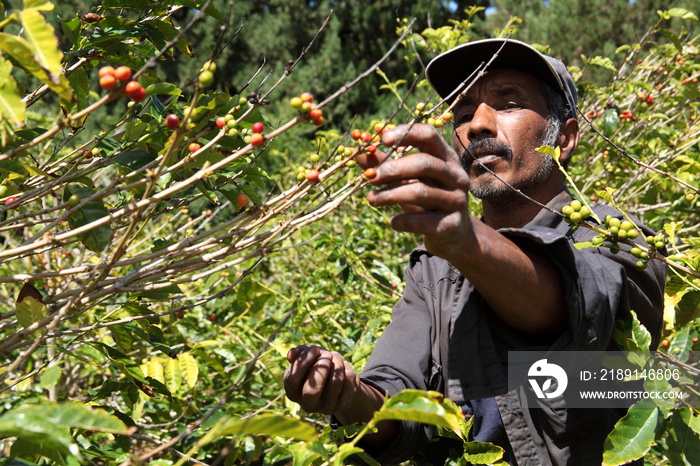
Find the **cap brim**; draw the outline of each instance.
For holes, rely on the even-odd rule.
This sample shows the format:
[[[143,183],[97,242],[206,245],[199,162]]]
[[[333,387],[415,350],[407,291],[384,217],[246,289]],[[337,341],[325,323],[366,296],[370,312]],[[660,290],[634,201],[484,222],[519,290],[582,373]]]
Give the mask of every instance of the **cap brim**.
[[[452,93],[457,89],[472,75],[477,68],[486,66],[493,57],[497,54],[496,58],[487,66],[491,69],[500,68],[520,69],[541,79],[555,88],[566,92],[558,75],[544,55],[526,43],[510,39],[485,39],[460,45],[434,58],[428,65],[426,69],[426,75],[429,82],[442,98],[447,98],[451,101],[457,96],[459,92]]]

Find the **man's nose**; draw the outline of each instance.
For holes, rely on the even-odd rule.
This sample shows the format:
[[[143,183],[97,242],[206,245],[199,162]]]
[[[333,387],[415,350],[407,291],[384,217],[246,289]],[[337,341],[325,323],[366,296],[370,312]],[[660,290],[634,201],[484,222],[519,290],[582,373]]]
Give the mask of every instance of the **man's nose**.
[[[497,135],[496,116],[496,112],[492,107],[485,103],[481,103],[476,109],[468,128],[468,138],[471,140],[486,137],[494,137]]]

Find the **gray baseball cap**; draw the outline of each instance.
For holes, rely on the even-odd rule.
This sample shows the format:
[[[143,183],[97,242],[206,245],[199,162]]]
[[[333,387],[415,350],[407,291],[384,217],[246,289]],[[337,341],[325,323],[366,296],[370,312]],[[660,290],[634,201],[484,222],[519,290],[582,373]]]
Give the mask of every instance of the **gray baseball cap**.
[[[541,53],[530,45],[523,42],[511,39],[484,39],[463,44],[439,55],[430,61],[426,69],[426,73],[428,81],[441,97],[446,98],[466,81],[478,67],[485,65],[497,53],[496,59],[488,66],[492,69],[499,68],[512,68],[526,72],[542,80],[550,85],[556,90],[560,90],[567,104],[567,118],[576,118],[577,91],[574,81],[564,64],[559,60]],[[454,93],[448,100],[453,100],[458,94]]]

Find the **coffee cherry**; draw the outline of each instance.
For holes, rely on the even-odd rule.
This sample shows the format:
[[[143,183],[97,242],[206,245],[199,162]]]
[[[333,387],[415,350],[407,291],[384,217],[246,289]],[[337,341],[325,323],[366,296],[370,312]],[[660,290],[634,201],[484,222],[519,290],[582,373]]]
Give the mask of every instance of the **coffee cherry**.
[[[606,222],[609,227],[611,228],[615,228],[619,229],[621,225],[621,223],[620,219],[613,217],[611,217],[608,222]]]
[[[6,194],[8,190],[8,187],[5,185],[0,185],[0,197],[4,197]]]
[[[300,99],[301,99],[303,103],[309,103],[313,101],[313,95],[307,92],[305,92],[301,94]]]
[[[290,99],[290,105],[297,110],[301,108],[303,103],[302,99],[299,97],[294,97]]]
[[[202,71],[206,71],[215,72],[217,68],[216,64],[214,61],[210,60],[210,61],[205,62],[203,66],[202,67]]]
[[[140,83],[138,81],[132,80],[127,83],[125,87],[125,92],[131,97],[135,94],[139,92],[139,91],[142,87]]]
[[[141,87],[129,95],[131,99],[135,102],[140,102],[144,100],[147,96],[147,92],[145,88]]]
[[[101,87],[106,90],[110,90],[116,86],[117,80],[114,75],[107,75],[100,77],[99,82],[100,87]]]
[[[236,199],[236,201],[239,206],[239,207],[243,208],[247,207],[250,201],[249,197],[247,195],[243,194],[239,194]]]
[[[315,153],[313,153],[309,156],[309,160],[311,163],[315,163],[319,162],[320,158],[319,154]]]
[[[323,113],[321,109],[314,109],[309,112],[309,116],[313,119],[318,119],[323,117]]]
[[[577,224],[581,222],[583,219],[583,217],[580,212],[573,212],[569,217],[570,221]]]
[[[218,117],[215,121],[216,126],[220,129],[225,127],[227,123],[224,117]]]
[[[306,172],[306,179],[311,182],[315,182],[319,181],[320,176],[319,171],[315,169],[311,169]]]
[[[360,136],[360,140],[367,143],[371,141],[372,139],[372,135],[368,132],[362,132]]]
[[[252,131],[255,133],[260,133],[260,134],[264,132],[264,124],[261,122],[254,122],[252,126]]]
[[[364,174],[366,178],[371,179],[375,178],[377,175],[377,171],[375,168],[371,167],[370,167],[365,170]]]
[[[167,128],[172,130],[176,129],[179,125],[179,117],[174,114],[170,114],[166,116],[165,121],[165,125]]]
[[[108,65],[101,67],[98,72],[98,76],[101,78],[105,76],[114,76],[115,72],[115,70],[112,66]]]
[[[210,71],[206,70],[200,73],[198,80],[199,86],[200,88],[204,88],[210,86],[213,82],[214,78],[214,74]]]
[[[355,140],[359,140],[361,137],[362,132],[358,129],[354,129],[351,133],[351,138]]]
[[[120,81],[122,82],[126,82],[130,80],[132,75],[132,71],[129,67],[125,66],[121,66],[114,70],[114,77]]]
[[[5,205],[8,205],[12,203],[18,199],[16,196],[10,196],[12,197],[8,197],[5,201]]]
[[[201,149],[201,145],[195,142],[192,142],[188,147],[188,149],[190,153],[194,153],[200,150]]]
[[[264,138],[262,134],[258,133],[255,133],[250,136],[250,144],[254,146],[252,147],[257,147],[261,145],[264,141]]]
[[[71,208],[76,206],[80,203],[81,199],[80,195],[74,194],[70,196],[67,202],[69,207],[71,207]]]

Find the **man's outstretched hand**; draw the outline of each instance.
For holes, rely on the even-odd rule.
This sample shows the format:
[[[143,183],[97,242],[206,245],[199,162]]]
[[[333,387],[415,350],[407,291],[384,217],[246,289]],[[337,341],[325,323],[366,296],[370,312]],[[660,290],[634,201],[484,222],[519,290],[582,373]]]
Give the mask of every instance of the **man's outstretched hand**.
[[[345,362],[339,353],[327,350],[317,346],[311,346],[301,345],[290,350],[286,356],[290,364],[284,374],[284,388],[289,399],[300,404],[305,411],[332,414],[345,410],[351,406],[360,389],[360,380],[351,365]]]
[[[426,249],[433,254],[448,259],[453,258],[455,253],[468,249],[474,243],[469,206],[469,194],[470,182],[458,155],[437,132],[432,126],[426,124],[398,125],[383,135],[382,142],[387,146],[412,146],[420,151],[395,159],[387,159],[384,153],[378,151],[373,154],[359,154],[357,160],[363,168],[376,167],[376,175],[371,180],[371,184],[381,188],[369,193],[368,201],[375,206],[400,205],[405,213],[392,217],[391,225],[395,230],[414,233],[423,235]]]
[[[290,350],[286,356],[291,365],[285,370],[283,381],[286,394],[289,399],[300,404],[303,410],[312,413],[332,414],[344,425],[368,422],[383,403],[385,396],[372,386],[362,382],[350,364],[345,361],[340,354],[317,346],[300,345]],[[378,427],[378,433],[366,437],[366,442],[377,444],[387,442],[395,436],[397,429],[396,423],[392,421],[384,421]]]

